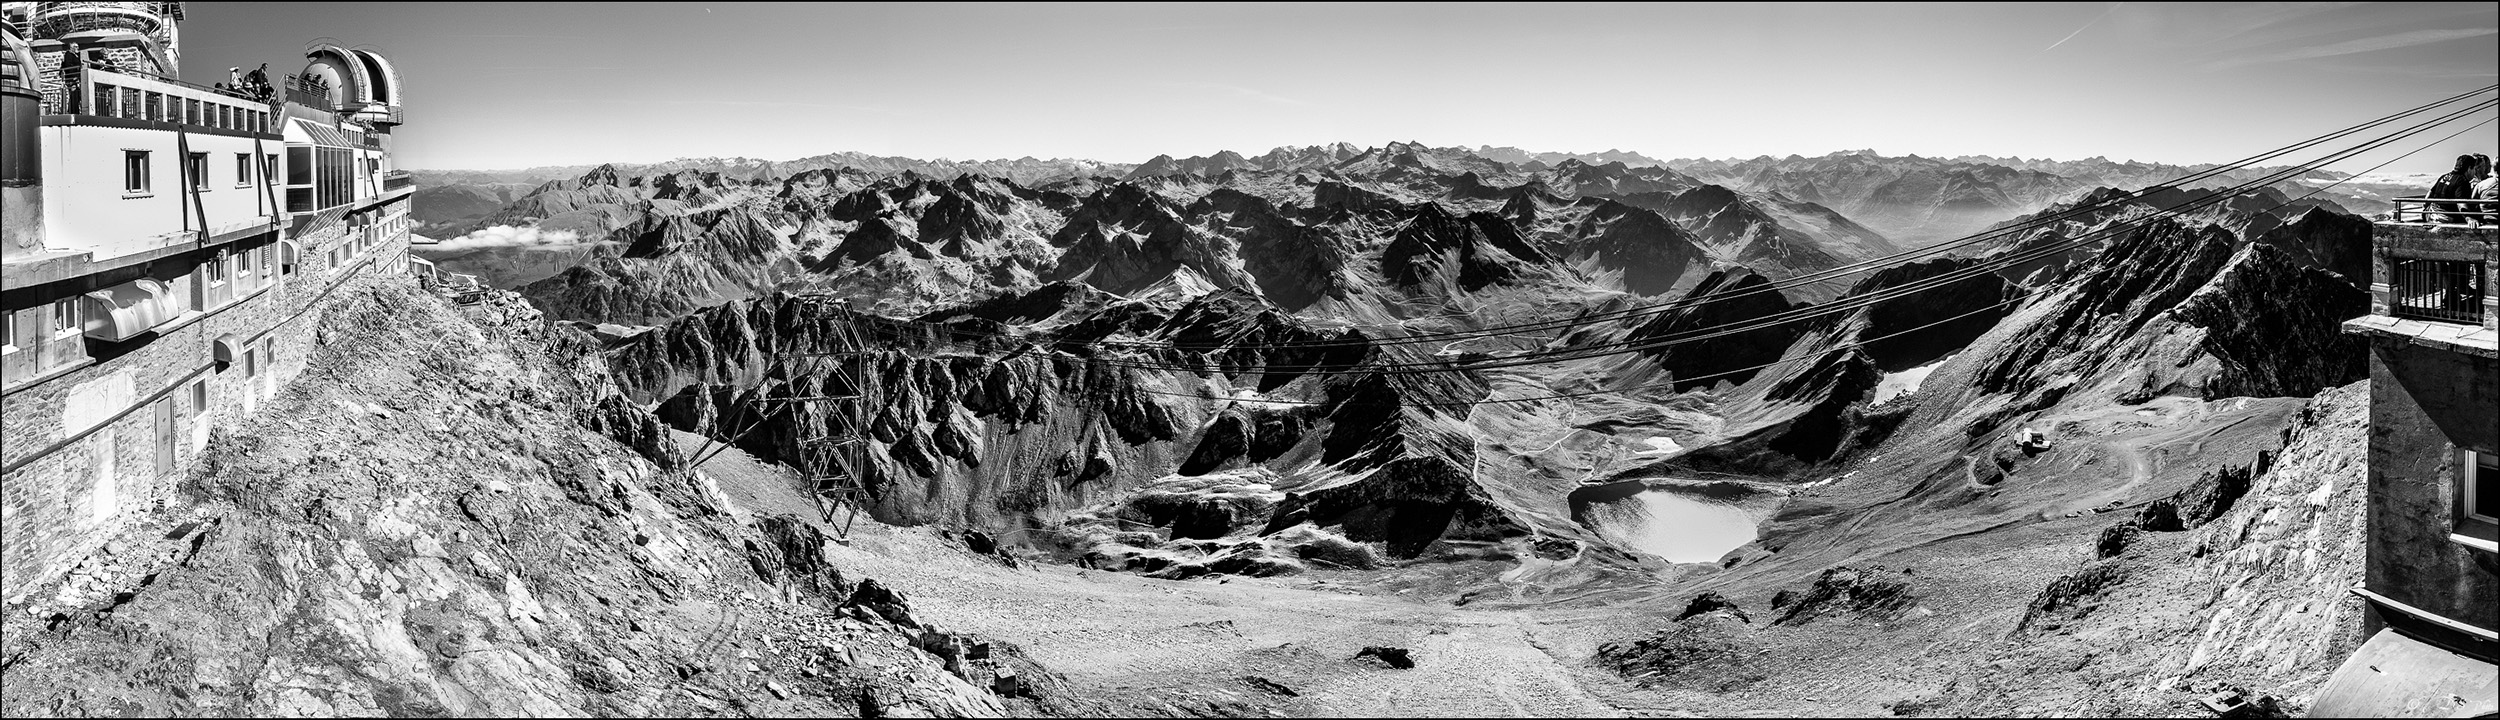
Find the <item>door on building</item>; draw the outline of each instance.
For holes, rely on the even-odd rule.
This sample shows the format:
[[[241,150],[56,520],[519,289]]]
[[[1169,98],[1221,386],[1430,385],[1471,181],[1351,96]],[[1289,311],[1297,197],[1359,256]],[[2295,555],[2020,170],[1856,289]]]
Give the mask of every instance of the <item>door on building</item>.
[[[176,454],[177,438],[175,405],[173,397],[169,395],[154,402],[156,451],[155,465],[157,474],[161,476],[170,475],[174,469]]]

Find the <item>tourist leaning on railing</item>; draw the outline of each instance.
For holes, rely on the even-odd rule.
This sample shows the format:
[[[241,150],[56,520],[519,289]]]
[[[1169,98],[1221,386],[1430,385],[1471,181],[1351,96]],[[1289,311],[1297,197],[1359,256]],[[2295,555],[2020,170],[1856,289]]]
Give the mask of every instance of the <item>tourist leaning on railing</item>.
[[[2473,185],[2480,177],[2480,168],[2475,155],[2468,154],[2458,156],[2453,170],[2439,177],[2424,195],[2429,199],[2471,199],[2473,195]],[[2471,222],[2471,217],[2460,214],[2467,209],[2461,203],[2434,203],[2432,209],[2446,214],[2441,217],[2444,222],[2459,223]]]
[[[2500,200],[2500,174],[2495,174],[2493,162],[2489,156],[2477,154],[2480,180],[2473,185],[2472,198],[2480,200]],[[2490,210],[2489,206],[2485,206],[2484,210]]]

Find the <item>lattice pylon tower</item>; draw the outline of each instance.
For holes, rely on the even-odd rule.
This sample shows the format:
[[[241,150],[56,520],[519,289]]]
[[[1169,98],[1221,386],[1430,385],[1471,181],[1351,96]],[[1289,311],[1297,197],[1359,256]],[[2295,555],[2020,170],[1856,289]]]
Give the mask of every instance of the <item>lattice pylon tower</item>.
[[[743,428],[731,433],[732,417],[720,420],[715,433],[693,456],[690,465],[699,467],[758,429],[795,410],[800,428],[831,426],[839,428],[826,434],[802,438],[793,464],[809,479],[822,521],[831,524],[836,513],[847,508],[847,515],[838,528],[837,538],[845,541],[859,513],[870,499],[864,480],[867,465],[866,434],[871,406],[864,399],[876,396],[870,364],[873,354],[858,326],[860,316],[849,310],[844,299],[818,295],[800,295],[790,299],[832,320],[821,343],[831,347],[820,351],[793,352],[785,347],[769,354],[769,367],[755,383],[740,389],[749,400],[735,407],[773,405],[769,411],[740,412],[749,419]],[[834,394],[774,397],[761,394],[767,381],[797,377],[802,363],[808,369],[820,369],[832,380],[823,386],[842,389]],[[826,408],[821,415],[802,409],[809,406]]]

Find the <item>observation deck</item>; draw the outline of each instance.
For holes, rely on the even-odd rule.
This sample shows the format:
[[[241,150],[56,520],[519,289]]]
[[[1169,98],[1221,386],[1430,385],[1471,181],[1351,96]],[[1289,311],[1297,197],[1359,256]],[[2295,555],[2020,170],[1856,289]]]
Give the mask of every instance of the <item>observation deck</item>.
[[[2494,297],[2495,268],[2500,268],[2500,200],[2396,198],[2397,208],[2372,228],[2371,314],[2345,322],[2347,332],[2401,340],[2486,358],[2500,357],[2500,298]]]

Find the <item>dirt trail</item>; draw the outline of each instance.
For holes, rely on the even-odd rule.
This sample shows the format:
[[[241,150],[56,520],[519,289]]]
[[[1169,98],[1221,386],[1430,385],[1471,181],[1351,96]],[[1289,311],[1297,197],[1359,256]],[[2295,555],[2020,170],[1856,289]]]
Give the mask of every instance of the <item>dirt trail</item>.
[[[898,528],[862,521],[848,546],[834,546],[828,556],[844,573],[872,577],[909,595],[925,622],[1012,643],[1077,686],[1147,711],[1199,712],[1193,703],[1237,703],[1321,716],[1621,716],[1582,690],[1575,674],[1590,671],[1560,662],[1532,639],[1535,620],[1524,612],[1446,608],[1391,595],[1360,594],[1326,576],[1174,581],[1045,564],[1011,568],[926,528]],[[735,504],[774,512],[806,503],[794,487],[768,467],[732,450],[706,466]],[[1355,655],[1372,644],[1410,649],[1417,666],[1395,670]],[[1254,676],[1294,691],[1295,696],[1273,692],[1245,679]]]

